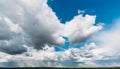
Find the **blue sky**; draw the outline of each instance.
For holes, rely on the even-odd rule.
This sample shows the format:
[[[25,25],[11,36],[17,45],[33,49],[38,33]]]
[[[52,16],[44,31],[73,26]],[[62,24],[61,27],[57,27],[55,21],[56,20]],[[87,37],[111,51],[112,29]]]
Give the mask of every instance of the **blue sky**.
[[[109,66],[120,66],[120,61],[118,61],[120,58],[120,0],[0,0],[0,67],[33,67],[47,67],[45,66],[51,67],[76,66]],[[78,10],[82,11],[82,13],[78,13]]]
[[[108,27],[115,19],[120,17],[120,0],[48,0],[48,4],[53,10],[56,14],[59,19],[60,19],[62,23],[66,23],[64,22],[69,21],[76,15],[78,15],[77,11],[80,10],[86,11],[85,12],[85,14],[94,15],[96,15],[97,16],[96,23],[101,22],[105,23],[105,25],[106,23]]]
[[[64,23],[71,20],[74,16],[78,15],[78,10],[85,11],[83,14],[84,15],[88,14],[91,15],[96,15],[96,24],[100,22],[104,23],[105,25],[104,24],[104,29],[102,30],[107,29],[108,29],[113,25],[114,21],[120,17],[120,0],[48,0],[48,4],[56,14],[58,18],[61,22],[62,23]],[[63,47],[62,45],[62,48],[67,49],[69,48],[67,47],[71,44],[67,41]],[[84,43],[79,43],[81,44],[74,45],[74,47],[78,47],[79,49],[79,47],[84,45]],[[57,51],[60,49],[56,48]]]

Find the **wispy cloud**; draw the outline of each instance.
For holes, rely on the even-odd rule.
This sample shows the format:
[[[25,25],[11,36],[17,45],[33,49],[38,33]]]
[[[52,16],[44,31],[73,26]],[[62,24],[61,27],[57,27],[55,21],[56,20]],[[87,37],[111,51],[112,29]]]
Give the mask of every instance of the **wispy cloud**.
[[[120,50],[119,52],[120,46],[120,42],[119,44],[120,38],[119,36],[120,32],[120,20],[118,19],[113,23],[112,27],[99,33],[95,38],[95,42],[96,41],[100,43],[99,48],[94,51],[97,53],[98,53],[108,56],[119,56],[120,54],[119,55]]]

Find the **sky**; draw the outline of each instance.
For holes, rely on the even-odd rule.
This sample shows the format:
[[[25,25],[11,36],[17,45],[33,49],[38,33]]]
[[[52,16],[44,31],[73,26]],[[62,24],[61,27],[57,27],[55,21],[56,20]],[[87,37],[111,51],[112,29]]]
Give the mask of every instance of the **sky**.
[[[80,66],[120,66],[120,53],[119,55],[120,49],[120,42],[119,44],[120,38],[119,36],[120,32],[120,0],[66,0],[15,0],[0,0],[0,67],[62,67],[71,66],[75,67]]]
[[[96,18],[96,23],[100,22],[107,23],[107,25],[110,25],[115,19],[120,17],[120,13],[118,12],[120,12],[119,5],[120,7],[119,3],[120,1],[118,0],[113,1],[115,0],[79,0],[73,1],[75,0],[68,0],[70,1],[66,0],[65,1],[63,0],[58,0],[60,1],[56,0],[48,0],[48,4],[56,14],[58,18],[59,19],[60,19],[62,23],[66,23],[64,22],[69,21],[76,15],[78,15],[78,10],[84,11],[83,15],[84,14],[94,15],[98,16]]]
[[[95,15],[96,17],[95,24],[100,23],[98,22],[104,23],[104,28],[102,29],[106,29],[104,30],[109,29],[113,24],[115,20],[116,22],[116,19],[120,18],[120,8],[119,10],[120,5],[119,0],[110,0],[108,3],[108,0],[91,0],[93,1],[87,0],[79,0],[73,1],[75,0],[68,0],[70,1],[66,0],[48,0],[48,4],[52,9],[54,11],[58,18],[61,22],[62,23],[66,23],[66,22],[71,20],[74,16],[79,14],[78,11],[78,10],[82,11],[79,13],[82,13],[84,15],[88,14],[91,15]],[[83,45],[81,42],[77,47],[83,46]]]

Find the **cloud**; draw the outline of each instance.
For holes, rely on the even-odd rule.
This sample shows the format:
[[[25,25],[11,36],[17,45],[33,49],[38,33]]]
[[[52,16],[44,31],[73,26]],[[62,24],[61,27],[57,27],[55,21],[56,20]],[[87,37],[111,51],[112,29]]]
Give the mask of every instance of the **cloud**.
[[[0,64],[3,68],[4,66],[7,67],[30,67],[28,66],[33,67],[37,67],[41,66],[45,67],[54,66],[56,67],[61,66],[79,66],[80,63],[81,65],[88,64],[92,64],[92,62],[90,61],[94,60],[94,56],[95,57],[92,53],[92,50],[96,48],[96,45],[94,43],[90,43],[92,44],[87,45],[84,47],[80,49],[76,48],[72,48],[65,51],[55,52],[54,47],[50,47],[47,45],[45,45],[44,49],[39,51],[38,51],[34,49],[33,48],[29,49],[29,51],[20,55],[12,55],[6,54],[1,52],[0,55],[1,55],[0,58]],[[82,63],[84,64],[81,64]]]
[[[78,10],[78,14],[84,14],[85,12],[85,10]]]
[[[14,24],[6,18],[5,17],[1,17],[0,20],[0,27],[1,25],[0,30],[0,51],[5,52],[11,54],[15,54],[22,53],[28,50],[26,48],[22,46],[23,44],[22,45],[23,41],[21,33],[23,32],[19,32],[22,30],[18,27],[19,26]]]
[[[19,55],[12,55],[1,52],[0,53],[1,57],[0,55],[0,67],[55,67],[72,66],[107,66],[111,65],[112,66],[117,66],[115,65],[119,66],[119,64],[120,64],[118,60],[119,60],[119,57],[112,56],[112,57],[104,55],[98,54],[97,55],[95,49],[99,49],[100,48],[94,44],[96,43],[89,43],[91,44],[87,44],[81,48],[70,48],[67,50],[63,51],[55,52],[54,47],[51,47],[47,45],[44,46],[43,50],[36,51],[38,50],[34,49],[31,47],[27,48],[30,50],[26,52]],[[101,50],[97,50],[99,51]]]
[[[100,24],[96,26],[94,25],[95,23],[96,16],[93,16],[87,15],[84,17],[81,15],[77,15],[79,16],[75,16],[71,21],[66,23],[65,26],[64,32],[64,36],[68,37],[70,42],[71,42],[71,44],[79,43],[84,42],[95,33],[100,30],[102,29],[102,24]]]
[[[95,50],[97,54],[100,54],[106,56],[115,56],[113,57],[118,56],[120,55],[119,53],[120,51],[119,52],[120,46],[120,42],[119,44],[120,38],[119,36],[120,32],[120,19],[117,19],[113,24],[111,27],[111,28],[108,29],[101,32],[96,36],[94,40],[95,40],[95,41],[100,43],[99,48]]]
[[[10,30],[9,26],[5,23],[4,22],[6,21],[2,20],[2,16],[0,19],[0,31],[1,35],[0,33],[0,39],[3,40],[8,39],[6,40],[10,39],[12,34],[9,33],[11,33]]]
[[[47,0],[37,0],[33,1],[29,0],[23,1],[25,0],[16,0],[18,1],[10,0],[8,5],[7,3],[6,5],[7,0],[1,0],[0,3],[1,9],[0,13],[2,17],[6,18],[14,24],[18,24],[26,34],[27,35],[29,35],[31,39],[31,42],[35,48],[40,48],[45,44],[62,45],[63,45],[65,40],[63,39],[59,33],[59,30],[61,30],[61,25],[59,21],[55,15],[54,11],[53,13],[50,7],[48,7],[47,2]],[[7,37],[7,36],[8,35],[4,36]],[[3,37],[2,35],[1,37]],[[28,44],[27,42],[26,44]],[[10,12],[7,12],[8,11]],[[19,38],[19,35],[18,36]]]
[[[55,14],[52,10],[47,4],[47,0],[15,0],[17,1],[11,0],[1,0],[0,3],[0,15],[2,19],[0,23],[1,27],[2,26],[4,25],[4,29],[1,29],[0,32],[0,36],[1,46],[0,44],[1,51],[3,51],[9,53],[12,51],[19,52],[24,52],[26,51],[24,46],[32,46],[37,49],[42,48],[45,44],[54,45],[60,46],[64,44],[65,40],[63,37],[64,36],[68,37],[68,38],[72,44],[77,43],[79,43],[85,41],[93,34],[102,28],[102,26],[101,25],[97,26],[94,26],[96,16],[86,15],[84,18],[82,15],[78,15],[73,18],[70,22],[68,22],[65,24],[60,23],[60,22]],[[8,49],[8,48],[13,48],[10,52]],[[19,48],[20,50],[20,51],[18,50]],[[6,4],[7,3],[9,4]],[[8,51],[5,51],[6,50]]]
[[[47,4],[47,0],[0,0],[0,52],[0,64],[1,66],[10,67],[22,67],[27,66],[25,67],[34,66],[32,67],[39,66],[78,66],[99,65],[99,62],[102,66],[101,60],[103,62],[109,61],[114,62],[114,64],[110,63],[110,65],[119,64],[119,62],[115,62],[119,59],[119,49],[120,49],[119,45],[120,37],[119,39],[120,30],[119,25],[120,27],[119,21],[120,23],[119,19],[111,29],[104,31],[99,33],[94,40],[100,42],[101,44],[97,46],[96,45],[95,43],[88,44],[81,48],[68,48],[70,49],[64,51],[56,52],[55,51],[53,46],[55,45],[60,46],[64,44],[65,40],[63,37],[67,37],[71,44],[74,44],[84,42],[92,36],[93,34],[102,29],[102,24],[94,25],[95,23],[96,16],[88,15],[82,16],[82,14],[80,14],[76,16],[70,21],[63,24],[57,19],[57,17],[50,7]],[[41,48],[42,48],[43,46],[43,50],[35,50]],[[109,65],[107,62],[106,65],[108,64]]]
[[[95,45],[95,43],[89,43],[91,44],[87,44],[81,48],[71,48],[67,50],[63,51],[55,52],[54,47],[51,47],[47,45],[46,44],[43,50],[37,51],[37,50],[30,47],[29,46],[29,51],[19,55],[12,55],[1,52],[0,53],[1,57],[0,55],[0,67],[56,67],[77,66],[111,66],[109,65],[113,66],[117,66],[115,65],[119,66],[120,62],[119,63],[119,58],[113,57],[106,57],[104,56],[103,58],[103,55],[95,54],[96,53],[95,49],[98,49],[98,46]]]

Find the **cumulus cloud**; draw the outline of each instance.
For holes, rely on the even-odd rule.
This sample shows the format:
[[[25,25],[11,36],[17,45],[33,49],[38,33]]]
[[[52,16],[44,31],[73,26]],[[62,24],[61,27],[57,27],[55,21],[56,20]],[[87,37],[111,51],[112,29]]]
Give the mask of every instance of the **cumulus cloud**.
[[[64,36],[68,37],[70,42],[72,43],[70,44],[81,43],[79,42],[84,42],[95,33],[100,30],[102,29],[102,24],[100,24],[96,26],[94,26],[95,22],[96,16],[93,16],[87,15],[84,17],[81,15],[77,15],[79,16],[75,16],[71,21],[66,23],[65,26],[64,32]]]
[[[101,32],[94,39],[100,43],[99,47],[98,45],[97,47],[95,43],[91,43],[79,49],[80,48],[71,48],[67,50],[58,52],[55,51],[53,46],[55,45],[60,46],[64,44],[65,40],[65,39],[61,37],[67,37],[71,44],[74,44],[84,42],[89,38],[95,33],[101,29],[102,29],[102,24],[94,25],[95,23],[96,16],[88,15],[83,16],[80,14],[76,16],[70,21],[63,24],[57,19],[57,17],[50,7],[47,4],[47,0],[0,0],[0,52],[0,66],[11,67],[21,67],[28,66],[26,67],[33,66],[33,67],[38,66],[83,66],[104,64],[100,62],[102,61],[103,62],[110,61],[115,63],[106,63],[106,65],[114,65],[119,64],[119,49],[120,49],[119,45],[120,37],[119,39],[120,30],[119,25],[120,27],[119,21],[120,23],[119,19],[111,29]],[[42,48],[43,46],[43,50],[35,50],[41,48]],[[18,55],[13,55],[13,54],[17,54]],[[81,13],[81,11],[78,12]]]
[[[45,45],[46,46],[42,49],[44,50],[36,51],[38,50],[34,49],[31,47],[27,48],[30,49],[26,52],[22,54],[18,55],[11,55],[1,52],[0,53],[1,57],[0,55],[0,67],[41,67],[39,66],[46,67],[55,67],[72,66],[111,66],[109,65],[113,66],[117,66],[115,65],[119,66],[120,62],[119,61],[119,57],[112,56],[112,57],[100,54],[99,54],[94,50],[100,51],[98,45],[97,47],[95,43],[89,43],[91,44],[87,44],[81,48],[70,48],[67,50],[63,51],[55,52],[54,47],[49,47],[51,46]],[[107,54],[106,52],[105,54]]]
[[[86,15],[84,18],[82,15],[78,15],[73,18],[70,22],[68,22],[65,24],[60,23],[60,22],[57,18],[57,17],[50,7],[47,4],[47,0],[15,0],[17,1],[11,0],[1,0],[0,3],[0,14],[1,18],[0,25],[2,26],[0,29],[0,41],[1,41],[0,45],[1,51],[9,53],[13,52],[13,51],[17,52],[24,52],[26,51],[24,46],[32,46],[37,49],[42,48],[45,44],[54,45],[60,46],[64,44],[65,40],[66,39],[62,38],[63,36],[68,37],[68,38],[72,44],[77,43],[79,43],[85,41],[93,34],[102,28],[102,25],[94,26],[96,16]],[[7,49],[10,48],[9,50]],[[5,28],[2,28],[3,27]],[[19,50],[20,48],[20,51]]]
[[[103,55],[95,54],[95,49],[98,49],[98,45],[97,47],[95,43],[89,43],[91,44],[87,44],[81,48],[71,48],[67,50],[63,51],[55,52],[54,47],[50,47],[47,45],[45,45],[44,50],[37,51],[37,50],[30,47],[29,46],[29,51],[19,55],[12,55],[1,52],[0,53],[1,57],[0,55],[0,67],[41,67],[39,66],[46,67],[55,67],[72,66],[111,66],[109,65],[113,66],[117,66],[115,65],[119,66],[120,62],[119,61],[119,57],[117,57],[117,58],[113,56],[114,57],[106,57],[104,56],[103,58]]]
[[[55,51],[53,46],[55,45],[60,46],[64,44],[65,40],[63,37],[67,37],[71,44],[74,44],[84,42],[88,39],[98,31],[102,29],[102,24],[95,25],[95,21],[96,17],[97,16],[89,15],[82,16],[83,11],[78,11],[79,15],[73,17],[72,21],[67,22],[64,24],[60,23],[60,22],[55,14],[52,10],[47,4],[47,0],[0,0],[0,66],[11,67],[23,67],[28,66],[26,67],[33,66],[31,67],[46,66],[85,66],[94,65],[92,66],[103,65],[109,66],[112,65],[116,65],[120,64],[119,58],[120,56],[119,52],[120,46],[119,42],[120,40],[119,33],[120,35],[120,27],[119,29],[120,24],[120,20],[118,19],[110,29],[101,32],[94,38],[95,42],[97,42],[101,44],[97,45],[94,43],[87,44],[81,48],[69,48],[68,50],[57,52]],[[37,50],[35,49],[40,49],[41,48],[44,50]]]
[[[50,47],[47,45],[45,45],[44,50],[37,51],[34,49],[30,48],[29,51],[20,55],[11,55],[3,53],[0,53],[1,57],[0,58],[0,64],[3,68],[4,66],[7,67],[29,67],[33,66],[31,67],[46,66],[44,67],[54,66],[58,67],[59,66],[80,66],[80,64],[82,65],[81,66],[85,64],[88,65],[92,64],[93,59],[95,59],[95,55],[92,52],[92,50],[96,48],[96,45],[94,43],[90,43],[92,44],[87,45],[84,47],[80,49],[76,48],[71,48],[65,51],[55,52],[54,47]],[[83,64],[81,64],[82,62]]]
[[[11,54],[15,54],[22,53],[26,51],[27,51],[25,47],[21,46],[23,45],[23,41],[21,33],[23,32],[19,32],[22,30],[18,27],[19,26],[14,24],[6,18],[5,17],[1,17],[0,22],[0,27],[1,25],[0,30],[0,51],[5,52]]]
[[[1,6],[2,6],[1,10],[3,11],[0,12],[3,16],[7,17],[16,24],[16,23],[20,25],[25,32],[31,36],[32,40],[35,45],[33,46],[41,46],[45,44],[46,43],[51,44],[60,45],[64,44],[64,38],[63,40],[61,36],[60,36],[58,32],[60,29],[61,24],[60,23],[56,16],[55,15],[47,4],[47,0],[41,1],[42,0],[37,0],[33,1],[29,0],[23,1],[25,0],[18,0],[16,1],[10,0],[9,4],[6,5],[7,0],[1,1],[0,7]],[[5,12],[8,11],[10,12]],[[3,8],[5,9],[2,9]]]

